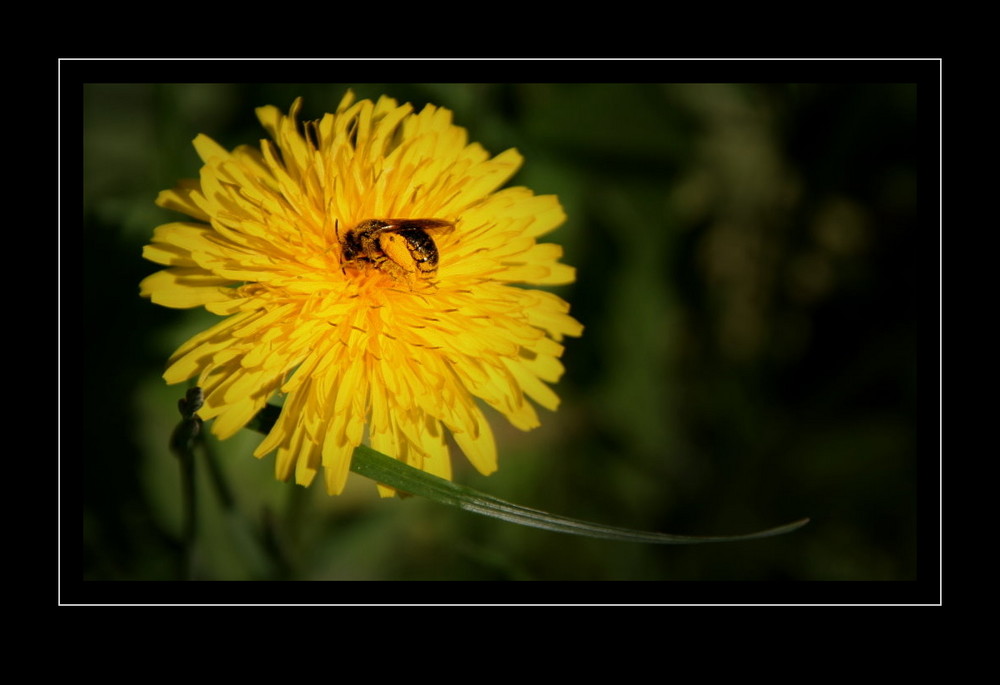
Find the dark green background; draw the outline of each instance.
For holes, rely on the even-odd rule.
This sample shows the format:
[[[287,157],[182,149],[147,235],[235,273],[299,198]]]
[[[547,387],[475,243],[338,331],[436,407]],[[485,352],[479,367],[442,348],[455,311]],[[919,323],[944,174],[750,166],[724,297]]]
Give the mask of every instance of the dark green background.
[[[261,437],[247,431],[215,447],[240,503],[241,517],[225,517],[201,473],[196,577],[205,579],[494,580],[914,580],[917,576],[917,308],[918,191],[937,194],[936,184],[919,183],[916,84],[838,85],[479,85],[475,84],[171,85],[102,84],[83,87],[84,315],[88,331],[85,366],[83,577],[89,580],[176,579],[180,513],[177,463],[166,447],[183,387],[166,387],[159,375],[172,349],[216,318],[202,312],[167,310],[138,298],[138,281],[158,268],[139,256],[154,227],[177,217],[152,204],[157,192],[199,171],[190,140],[203,132],[229,148],[263,138],[252,108],[269,103],[286,110],[296,96],[305,97],[304,119],[333,110],[349,86],[362,98],[386,94],[419,106],[429,102],[455,110],[455,121],[494,154],[516,146],[527,161],[512,183],[559,196],[570,219],[552,236],[578,271],[577,283],[557,290],[586,328],[583,338],[567,340],[561,408],[532,433],[519,433],[494,414],[501,467],[487,479],[456,458],[455,480],[520,504],[608,524],[682,534],[736,534],[811,516],[811,525],[783,538],[716,546],[660,547],[585,539],[521,528],[415,499],[378,500],[373,484],[353,474],[345,495],[330,499],[318,479],[310,490],[273,481],[273,455],[258,461],[249,454]],[[269,529],[281,554],[262,552],[254,536]]]

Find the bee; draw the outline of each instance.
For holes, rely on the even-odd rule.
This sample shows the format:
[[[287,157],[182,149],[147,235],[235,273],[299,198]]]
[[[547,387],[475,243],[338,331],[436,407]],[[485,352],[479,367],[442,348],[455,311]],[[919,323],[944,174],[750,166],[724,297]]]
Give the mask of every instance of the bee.
[[[343,264],[368,264],[395,277],[416,274],[426,279],[436,273],[439,261],[439,252],[431,233],[445,235],[455,230],[454,222],[438,219],[369,219],[362,221],[344,235],[342,243]]]

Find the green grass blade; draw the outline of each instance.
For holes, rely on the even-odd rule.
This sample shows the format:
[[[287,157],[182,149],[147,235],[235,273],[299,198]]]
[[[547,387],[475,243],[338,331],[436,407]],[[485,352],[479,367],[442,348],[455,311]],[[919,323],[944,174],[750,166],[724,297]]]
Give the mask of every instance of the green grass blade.
[[[437,477],[406,465],[388,456],[360,445],[354,452],[351,468],[354,472],[411,494],[425,497],[434,501],[513,523],[558,532],[597,538],[660,544],[689,544],[746,540],[768,537],[790,532],[806,524],[808,519],[766,530],[743,535],[712,537],[684,536],[640,531],[577,520],[517,505]]]
[[[690,536],[641,531],[577,520],[513,504],[487,494],[451,482],[414,468],[363,445],[356,448],[352,458],[351,471],[409,494],[425,497],[439,503],[457,507],[464,510],[522,525],[557,532],[596,538],[659,544],[696,544],[752,540],[779,535],[793,531],[807,524],[809,519],[803,519],[781,526],[747,534],[723,536]],[[269,430],[279,412],[278,408],[269,406],[256,417],[248,427],[265,432]]]

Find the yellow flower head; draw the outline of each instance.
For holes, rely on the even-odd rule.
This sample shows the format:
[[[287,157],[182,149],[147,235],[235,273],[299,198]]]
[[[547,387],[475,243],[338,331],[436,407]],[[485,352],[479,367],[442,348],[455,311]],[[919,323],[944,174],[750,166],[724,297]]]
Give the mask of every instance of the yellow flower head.
[[[273,140],[228,151],[202,134],[193,143],[204,164],[199,177],[160,194],[156,203],[194,218],[157,227],[143,257],[168,267],[142,281],[140,294],[165,307],[201,307],[228,318],[184,343],[171,358],[163,378],[174,384],[196,376],[206,395],[201,418],[216,418],[212,430],[222,439],[236,433],[276,394],[285,398],[279,420],[254,452],[259,458],[277,449],[276,477],[309,484],[322,464],[329,493],[343,490],[353,449],[367,436],[372,448],[441,477],[451,478],[445,428],[473,465],[485,475],[497,469],[494,436],[475,398],[496,409],[520,430],[538,426],[537,414],[525,396],[552,410],[559,399],[548,386],[561,376],[562,335],[580,335],[582,328],[559,297],[515,284],[555,285],[574,281],[574,269],[559,262],[561,247],[535,241],[565,220],[555,196],[537,196],[522,186],[499,190],[523,161],[514,149],[492,157],[452,122],[451,111],[427,105],[420,113],[387,97],[357,102],[348,92],[335,113],[298,125],[299,100],[287,116],[269,105],[256,113]]]

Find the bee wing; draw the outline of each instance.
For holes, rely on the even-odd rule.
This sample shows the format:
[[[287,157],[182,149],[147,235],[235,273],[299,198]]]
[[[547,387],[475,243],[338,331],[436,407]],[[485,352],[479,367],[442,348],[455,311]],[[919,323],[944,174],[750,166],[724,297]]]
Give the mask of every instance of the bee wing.
[[[443,235],[449,234],[455,230],[455,223],[447,221],[438,221],[435,226],[425,229]]]
[[[383,220],[391,226],[393,230],[419,229],[431,232],[439,233],[443,235],[452,232],[455,228],[455,223],[450,221],[440,219],[429,218],[425,219],[389,219]]]

